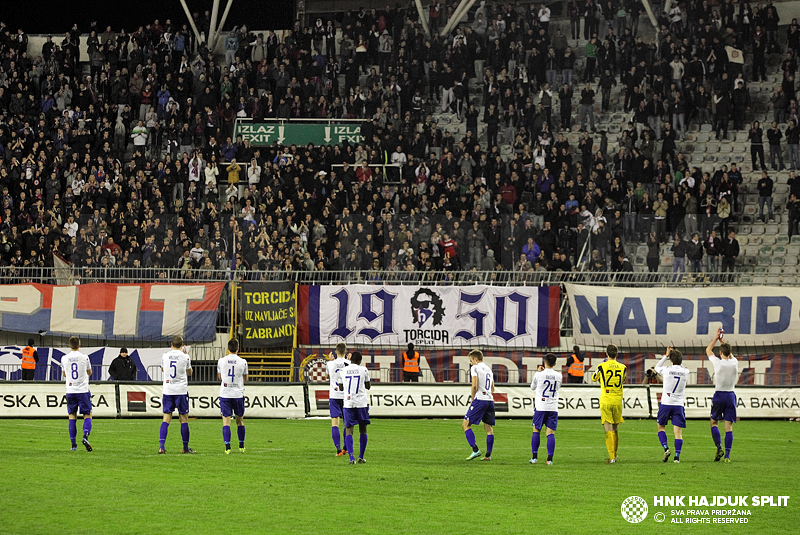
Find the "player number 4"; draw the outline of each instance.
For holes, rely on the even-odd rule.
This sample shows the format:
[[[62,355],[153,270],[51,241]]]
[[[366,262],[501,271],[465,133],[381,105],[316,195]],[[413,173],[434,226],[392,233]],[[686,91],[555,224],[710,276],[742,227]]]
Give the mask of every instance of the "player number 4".
[[[229,378],[230,376],[230,381],[233,382],[235,381],[235,370],[233,366],[232,366],[229,371],[227,375]]]

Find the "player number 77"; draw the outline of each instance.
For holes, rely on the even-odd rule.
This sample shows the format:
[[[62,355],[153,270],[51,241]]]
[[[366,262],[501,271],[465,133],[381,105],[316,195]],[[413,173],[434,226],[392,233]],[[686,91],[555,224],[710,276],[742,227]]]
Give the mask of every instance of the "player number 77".
[[[360,386],[360,376],[355,377],[356,381],[357,380],[355,392],[353,392],[351,388],[353,376],[349,376],[347,377],[348,383],[347,392],[348,394],[352,394],[357,393]]]

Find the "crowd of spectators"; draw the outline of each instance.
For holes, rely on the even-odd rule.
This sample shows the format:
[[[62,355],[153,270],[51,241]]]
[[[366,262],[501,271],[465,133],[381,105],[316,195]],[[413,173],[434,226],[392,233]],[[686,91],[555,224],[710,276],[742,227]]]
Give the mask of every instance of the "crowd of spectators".
[[[264,272],[371,270],[371,278],[387,272],[572,270],[585,259],[594,271],[632,271],[629,248],[638,241],[650,244],[649,267],[658,270],[658,245],[675,241],[675,252],[686,249],[725,256],[729,222],[738,215],[742,173],[733,165],[708,173],[690,164],[677,147],[691,124],[710,123],[720,139],[747,127],[749,80],[763,78],[768,54],[783,54],[781,81],[773,99],[775,122],[767,132],[773,169],[783,165],[781,150],[771,150],[785,136],[791,169],[799,167],[796,78],[800,31],[795,20],[779,38],[777,12],[770,2],[758,5],[688,1],[660,15],[660,31],[649,30],[638,1],[569,2],[570,27],[552,24],[548,6],[479,2],[449,35],[438,36],[456,6],[432,1],[425,15],[433,36],[426,37],[415,6],[348,12],[334,20],[317,19],[283,32],[252,33],[244,24],[224,34],[224,55],[215,55],[194,38],[187,24],[157,21],[133,30],[73,26],[33,51],[23,30],[0,26],[0,160],[0,262],[6,266],[52,266],[57,254],[91,278],[102,268],[177,269],[183,278],[210,278],[225,270]],[[330,146],[255,147],[233,134],[237,117],[259,121],[281,118],[358,119],[363,142]],[[595,131],[595,105],[630,118],[611,147],[605,131]],[[758,156],[767,179],[759,124],[750,129],[754,169]],[[800,181],[792,175],[791,233],[800,214]],[[583,135],[577,145],[567,140],[577,110]],[[465,134],[454,135],[436,116],[465,124]],[[752,57],[753,71],[731,58],[730,48]],[[765,217],[772,217],[771,186],[761,192]],[[386,162],[403,168],[398,176],[381,172]],[[623,99],[611,99],[613,86],[624,86]],[[80,45],[88,46],[88,62],[78,61]],[[724,238],[714,249],[714,231]]]

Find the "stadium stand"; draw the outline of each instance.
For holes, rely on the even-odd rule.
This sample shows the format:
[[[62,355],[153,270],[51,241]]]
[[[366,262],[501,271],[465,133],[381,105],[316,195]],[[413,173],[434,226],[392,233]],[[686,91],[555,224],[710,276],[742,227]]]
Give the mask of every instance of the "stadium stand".
[[[779,20],[775,6],[689,1],[660,14],[656,32],[636,1],[598,3],[567,1],[565,13],[549,15],[535,4],[478,3],[449,35],[437,36],[450,11],[429,19],[435,35],[426,38],[415,7],[349,12],[279,32],[252,32],[243,24],[226,34],[223,54],[213,54],[183,26],[155,23],[134,30],[71,27],[34,50],[24,32],[0,25],[0,186],[3,208],[0,236],[3,283],[46,278],[59,257],[73,265],[84,281],[132,278],[204,279],[235,269],[242,278],[281,278],[293,273],[351,271],[357,279],[378,281],[393,274],[428,280],[443,272],[474,271],[463,280],[485,280],[501,273],[587,270],[598,273],[674,272],[681,281],[724,280],[721,271],[745,273],[752,283],[796,283],[800,197],[796,79],[800,32],[797,22]],[[351,119],[359,122],[363,143],[332,146],[257,147],[233,137],[235,120]],[[87,48],[88,61],[79,61],[81,45]]]

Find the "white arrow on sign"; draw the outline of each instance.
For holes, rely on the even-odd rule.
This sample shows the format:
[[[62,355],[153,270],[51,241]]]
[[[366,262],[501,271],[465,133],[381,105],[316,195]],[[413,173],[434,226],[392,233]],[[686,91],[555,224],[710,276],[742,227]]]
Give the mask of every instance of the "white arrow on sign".
[[[282,144],[285,138],[284,135],[284,131],[285,127],[283,126],[279,126],[278,129],[279,136],[277,140],[278,144]]]
[[[331,129],[330,127],[325,127],[325,136],[324,140],[327,142],[329,142],[331,141],[331,137],[330,133]]]

